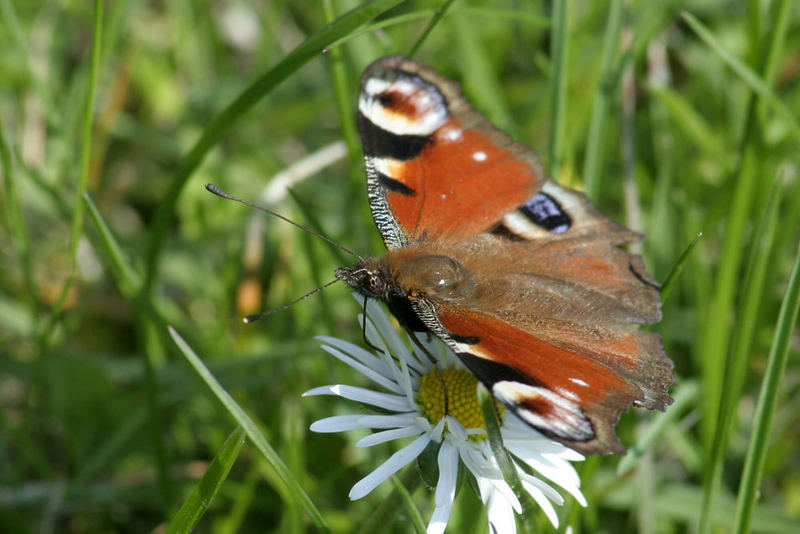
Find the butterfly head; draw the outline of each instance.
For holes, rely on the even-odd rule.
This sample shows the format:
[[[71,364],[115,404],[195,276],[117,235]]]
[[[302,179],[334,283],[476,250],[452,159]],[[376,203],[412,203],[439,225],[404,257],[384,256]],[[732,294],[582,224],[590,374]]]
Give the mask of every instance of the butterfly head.
[[[360,293],[370,298],[374,298],[386,300],[391,288],[386,272],[377,258],[364,258],[357,263],[355,267],[351,268],[346,267],[338,268],[335,272],[336,278],[345,282],[354,289]]]

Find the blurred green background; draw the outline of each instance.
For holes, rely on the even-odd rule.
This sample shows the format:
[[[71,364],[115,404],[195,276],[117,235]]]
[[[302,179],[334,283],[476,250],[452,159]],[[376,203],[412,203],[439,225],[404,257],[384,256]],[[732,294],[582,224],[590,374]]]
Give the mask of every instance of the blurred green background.
[[[354,118],[360,70],[386,53],[409,53],[444,2],[438,1],[378,1],[361,8],[352,0],[297,2],[214,1],[0,2],[0,153],[2,166],[0,262],[0,532],[161,532],[194,524],[177,513],[204,474],[220,487],[197,526],[197,532],[266,532],[358,531],[393,494],[388,482],[359,502],[348,501],[348,488],[392,453],[391,445],[356,450],[357,435],[315,435],[306,430],[312,421],[351,409],[346,402],[299,398],[303,391],[322,384],[367,382],[319,350],[315,335],[336,335],[359,343],[358,306],[342,283],[252,325],[242,325],[241,316],[277,307],[332,279],[335,268],[353,261],[331,246],[271,217],[205,192],[206,181],[280,212],[364,255],[383,252],[369,212]],[[606,214],[648,235],[642,249],[649,271],[663,283],[698,232],[704,232],[664,301],[664,321],[655,326],[677,368],[676,404],[665,415],[636,411],[624,416],[617,429],[630,454],[590,459],[580,466],[587,509],[569,499],[559,511],[562,529],[583,532],[733,531],[733,524],[759,532],[800,532],[800,336],[791,333],[791,274],[800,236],[800,12],[790,1],[455,1],[423,41],[415,57],[458,81],[475,106],[516,138],[535,147],[559,183],[586,190]],[[255,423],[289,470],[249,442],[235,451],[222,445],[237,425],[166,334],[172,324]],[[462,484],[449,532],[487,532],[484,512],[468,484]],[[409,508],[398,503],[384,529],[409,533]],[[433,508],[433,493],[421,487],[413,499],[425,521]],[[215,475],[208,465],[222,449],[218,461],[233,468]],[[751,519],[745,519],[750,494],[759,489]],[[197,517],[206,509],[203,503],[183,506]],[[779,325],[779,308],[787,293],[787,312]],[[313,505],[304,502],[292,488],[302,487]]]

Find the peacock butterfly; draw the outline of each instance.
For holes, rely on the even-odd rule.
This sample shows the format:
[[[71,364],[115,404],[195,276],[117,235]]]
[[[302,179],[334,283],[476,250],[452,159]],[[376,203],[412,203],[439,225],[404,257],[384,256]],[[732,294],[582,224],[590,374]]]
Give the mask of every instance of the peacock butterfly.
[[[618,247],[640,240],[642,236],[617,224],[599,212],[582,193],[560,186],[546,176],[533,150],[512,140],[469,105],[455,82],[406,57],[395,55],[376,60],[363,74],[358,105],[358,121],[365,154],[368,196],[373,217],[388,251],[384,257],[360,259],[353,268],[338,268],[336,276],[364,295],[384,301],[403,326],[411,332],[431,332],[443,340],[494,396],[531,426],[551,438],[583,453],[623,452],[614,430],[619,415],[631,405],[662,410],[672,401],[667,389],[673,384],[672,365],[657,334],[637,328],[661,320],[659,287],[645,272],[641,258]]]

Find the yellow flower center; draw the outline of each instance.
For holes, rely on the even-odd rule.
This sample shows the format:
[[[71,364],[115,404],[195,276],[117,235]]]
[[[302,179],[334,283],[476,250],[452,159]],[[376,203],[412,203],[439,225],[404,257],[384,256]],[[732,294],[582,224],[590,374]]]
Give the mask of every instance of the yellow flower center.
[[[436,424],[446,415],[450,415],[459,421],[465,429],[478,428],[485,428],[484,418],[478,402],[476,387],[477,383],[477,378],[467,370],[452,368],[442,370],[432,369],[420,378],[419,387],[415,399],[422,413],[432,424]],[[469,438],[480,442],[487,434],[472,434]],[[496,403],[502,420],[504,407]]]

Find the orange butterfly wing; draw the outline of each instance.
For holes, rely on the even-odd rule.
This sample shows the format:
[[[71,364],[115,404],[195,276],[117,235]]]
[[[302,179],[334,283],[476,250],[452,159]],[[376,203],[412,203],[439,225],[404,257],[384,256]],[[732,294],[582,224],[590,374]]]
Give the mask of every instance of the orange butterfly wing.
[[[672,366],[656,334],[637,330],[636,325],[660,321],[660,301],[656,284],[646,275],[640,258],[617,247],[640,239],[639,235],[618,225],[600,213],[582,194],[562,187],[547,179],[532,149],[515,142],[469,106],[454,83],[431,70],[400,55],[375,61],[364,73],[359,104],[359,120],[367,169],[368,192],[374,219],[390,252],[382,259],[367,260],[356,269],[343,269],[343,279],[366,294],[383,298],[408,329],[425,328],[442,338],[495,396],[535,428],[577,450],[589,453],[623,450],[613,431],[620,413],[632,404],[660,410],[671,402]],[[384,290],[373,290],[361,273],[375,274]]]
[[[468,237],[484,231],[513,206],[519,206],[537,191],[545,177],[538,160],[529,148],[514,141],[471,108],[461,95],[457,85],[429,69],[402,56],[390,56],[374,63],[364,72],[359,103],[359,123],[367,168],[369,197],[374,217],[388,248],[393,249],[421,239],[434,240],[446,235]]]

